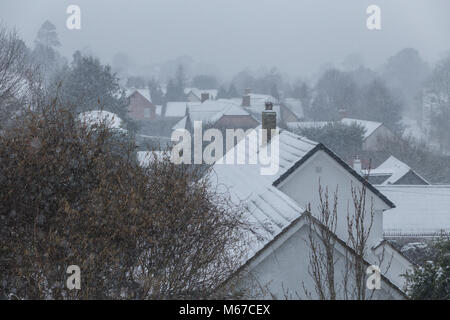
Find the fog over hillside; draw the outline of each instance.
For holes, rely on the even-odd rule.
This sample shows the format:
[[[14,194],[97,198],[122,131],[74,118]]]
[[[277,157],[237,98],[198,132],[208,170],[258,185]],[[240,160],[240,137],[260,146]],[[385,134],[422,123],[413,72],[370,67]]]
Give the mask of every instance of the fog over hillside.
[[[0,2],[0,18],[10,25],[16,27],[27,42],[32,44],[37,30],[44,20],[48,19],[56,25],[63,46],[61,52],[70,57],[75,50],[83,48],[110,63],[117,53],[126,53],[137,68],[149,67],[187,55],[196,61],[199,70],[210,69],[227,78],[246,67],[254,69],[276,67],[293,77],[313,75],[323,64],[329,63],[339,66],[348,54],[359,54],[368,66],[375,68],[384,63],[387,57],[405,47],[415,47],[427,61],[434,62],[450,49],[448,42],[450,2],[445,0],[428,1],[424,0],[374,1],[362,0],[336,1],[248,0],[212,1],[196,0],[189,1],[179,0],[131,0],[127,1],[91,0],[66,1],[43,0],[38,1],[18,0]],[[82,10],[82,30],[70,32],[65,26],[67,16],[65,12],[68,4],[78,4]],[[366,28],[366,8],[371,4],[380,5],[382,17],[382,30],[371,32]]]

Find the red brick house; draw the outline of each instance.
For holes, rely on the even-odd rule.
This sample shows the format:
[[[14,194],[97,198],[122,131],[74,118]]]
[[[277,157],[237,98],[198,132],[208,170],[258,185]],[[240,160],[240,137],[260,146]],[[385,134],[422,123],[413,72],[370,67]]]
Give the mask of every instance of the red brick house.
[[[141,120],[154,120],[156,117],[156,108],[151,101],[151,98],[148,89],[134,89],[129,91],[130,94],[128,95],[129,103],[128,108],[129,116],[134,120],[140,121]]]
[[[200,104],[191,103],[188,108],[188,116],[193,126],[194,121],[202,121],[203,123],[219,129],[243,129],[245,130],[258,127],[259,123],[253,116],[238,104],[231,100],[223,99],[217,100],[208,100]]]

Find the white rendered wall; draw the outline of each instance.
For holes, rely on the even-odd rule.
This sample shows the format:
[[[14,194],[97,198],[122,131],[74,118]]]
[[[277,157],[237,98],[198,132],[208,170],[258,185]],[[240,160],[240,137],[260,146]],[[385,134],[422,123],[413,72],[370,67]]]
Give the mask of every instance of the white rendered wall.
[[[317,216],[320,202],[319,197],[319,179],[324,191],[328,186],[330,203],[333,203],[333,195],[338,186],[338,222],[337,235],[344,241],[348,241],[347,214],[349,208],[352,215],[353,203],[351,191],[351,186],[361,188],[362,183],[354,177],[331,157],[323,151],[318,151],[277,187],[300,205],[306,208],[310,203],[312,213]],[[383,211],[389,208],[382,200],[367,188],[367,217],[366,222],[370,221],[370,208],[373,198],[374,219],[369,242],[369,246],[376,245],[383,237]]]

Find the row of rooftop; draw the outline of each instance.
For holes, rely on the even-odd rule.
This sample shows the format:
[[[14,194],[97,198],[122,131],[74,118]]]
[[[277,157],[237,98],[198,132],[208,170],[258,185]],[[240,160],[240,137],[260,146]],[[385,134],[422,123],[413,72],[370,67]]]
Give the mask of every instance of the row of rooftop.
[[[384,275],[389,288],[385,294],[400,298],[403,294],[404,280],[402,276],[411,266],[410,262],[384,239],[409,237],[413,238],[434,237],[441,232],[450,233],[450,186],[438,186],[432,185],[404,163],[392,156],[376,168],[369,171],[363,169],[358,158],[350,165],[325,146],[289,131],[292,126],[303,125],[298,121],[289,125],[269,141],[279,141],[279,171],[273,176],[260,175],[261,164],[249,165],[221,165],[219,161],[213,167],[214,176],[211,182],[229,192],[232,200],[237,204],[243,204],[246,209],[245,220],[251,223],[251,228],[244,235],[251,240],[246,254],[240,257],[242,266],[257,271],[258,280],[281,294],[286,284],[289,290],[299,290],[298,284],[307,277],[297,271],[308,269],[307,260],[298,258],[298,253],[306,250],[304,241],[295,237],[294,232],[301,234],[309,230],[305,218],[308,206],[313,216],[320,203],[317,198],[317,192],[320,185],[334,190],[338,185],[340,203],[338,220],[341,224],[346,221],[347,207],[352,198],[350,186],[366,186],[375,211],[373,226],[369,240],[370,248],[366,258],[367,263],[374,263],[381,252],[392,252],[391,264]],[[282,104],[261,95],[255,95],[257,103],[252,103],[253,94],[249,93],[250,107],[233,100],[218,100],[204,99],[204,101],[167,103],[169,110],[161,113],[160,118],[173,118],[179,128],[188,128],[190,121],[201,120],[217,125],[220,120],[222,125],[228,123],[223,120],[230,116],[228,124],[235,125],[239,118],[252,119],[253,123],[250,127],[260,127],[260,121],[267,130],[277,127],[276,121],[263,121],[268,116],[281,116]],[[94,111],[81,115],[87,123],[97,119],[108,120],[113,127],[121,129],[121,120],[114,115],[105,111]],[[365,141],[377,134],[385,134],[381,124],[354,119],[343,118],[344,123],[358,123],[366,128]],[[350,250],[345,243],[345,223],[337,227],[335,236],[342,241],[343,251]],[[137,154],[142,166],[151,161],[154,152],[142,151]],[[250,138],[246,137],[226,152],[233,152]],[[146,98],[136,91],[130,95],[138,99]],[[184,111],[179,113],[172,113],[172,107]],[[283,259],[270,259],[273,254]],[[287,248],[296,248],[292,255]],[[251,149],[244,148],[248,153]]]
[[[311,122],[301,121],[303,114],[300,101],[293,99],[287,99],[280,102],[270,95],[254,94],[248,91],[242,99],[215,99],[218,91],[208,90],[188,89],[187,94],[190,101],[180,102],[168,102],[166,106],[153,106],[148,90],[129,90],[130,106],[130,114],[136,120],[145,122],[160,119],[166,119],[170,125],[168,133],[176,129],[191,129],[194,121],[202,121],[216,127],[249,129],[258,127],[261,123],[261,116],[265,109],[266,102],[271,102],[279,123],[284,120],[286,131],[292,131],[298,128],[325,126],[328,122]],[[392,156],[371,170],[363,169],[360,159],[356,159],[351,163],[347,163],[356,172],[365,178],[373,185],[395,203],[396,207],[384,220],[384,235],[389,236],[406,236],[419,235],[428,236],[443,231],[450,232],[450,186],[442,186],[432,185],[424,178],[405,163]],[[377,150],[376,142],[380,136],[388,136],[393,135],[382,123],[357,119],[343,118],[341,122],[348,125],[355,123],[365,128],[364,142],[363,149],[368,150]],[[145,116],[149,114],[144,108],[150,108],[150,117]]]

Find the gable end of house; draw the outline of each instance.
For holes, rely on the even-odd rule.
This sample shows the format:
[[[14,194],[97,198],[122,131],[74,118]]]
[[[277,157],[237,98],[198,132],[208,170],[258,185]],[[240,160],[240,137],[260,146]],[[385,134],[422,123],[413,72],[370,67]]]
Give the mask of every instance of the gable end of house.
[[[285,179],[310,158],[318,151],[323,151],[331,157],[337,162],[348,172],[382,200],[391,208],[395,208],[395,204],[391,201],[363,177],[359,174],[327,147],[321,143],[319,144],[298,161],[289,169],[276,180],[272,185],[276,187],[280,185]]]

